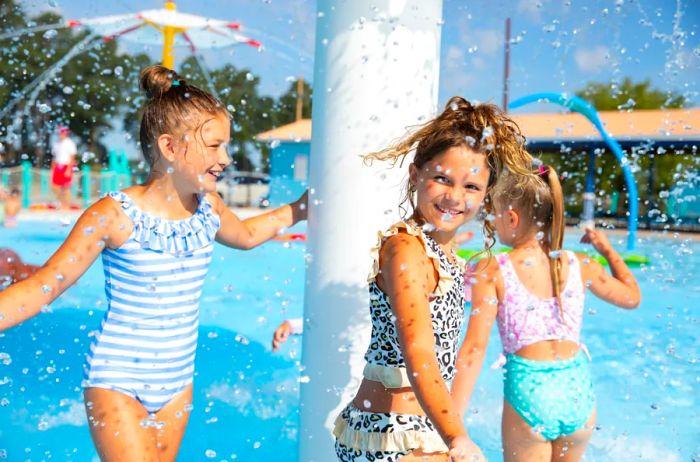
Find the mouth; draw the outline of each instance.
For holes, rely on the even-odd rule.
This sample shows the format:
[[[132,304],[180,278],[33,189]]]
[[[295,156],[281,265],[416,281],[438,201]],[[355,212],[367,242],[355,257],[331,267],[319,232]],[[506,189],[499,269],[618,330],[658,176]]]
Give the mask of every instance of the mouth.
[[[452,219],[464,213],[462,210],[460,210],[452,208],[444,208],[436,204],[435,203],[435,208],[440,212],[443,217],[443,219]]]
[[[221,170],[209,170],[207,171],[207,175],[208,175],[215,180],[217,180],[220,176],[222,172]]]

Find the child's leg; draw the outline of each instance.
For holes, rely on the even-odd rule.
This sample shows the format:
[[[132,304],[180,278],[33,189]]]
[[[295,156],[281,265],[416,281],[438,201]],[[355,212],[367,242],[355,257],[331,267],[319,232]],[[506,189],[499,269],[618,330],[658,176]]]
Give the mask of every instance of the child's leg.
[[[592,434],[597,415],[596,409],[594,409],[589,420],[584,426],[574,433],[558,438],[552,442],[552,461],[561,462],[578,462],[582,457]]]
[[[136,399],[116,391],[98,388],[87,388],[84,393],[84,397],[91,435],[100,458],[102,462],[140,461],[149,462],[159,462],[156,433],[153,427],[145,426],[141,423],[148,420],[148,412]]]
[[[507,401],[504,401],[502,424],[502,431],[504,462],[550,462],[552,451],[552,444],[533,430],[512,407]]]
[[[189,385],[183,392],[175,396],[172,400],[156,413],[156,421],[165,425],[157,432],[157,446],[159,450],[160,458],[160,462],[169,462],[175,460],[188,422],[192,400],[192,385]]]

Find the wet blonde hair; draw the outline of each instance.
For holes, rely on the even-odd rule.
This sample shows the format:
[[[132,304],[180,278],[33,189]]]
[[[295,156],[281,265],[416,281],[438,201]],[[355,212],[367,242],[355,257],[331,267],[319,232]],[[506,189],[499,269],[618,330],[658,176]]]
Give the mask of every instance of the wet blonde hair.
[[[543,164],[536,172],[528,174],[520,174],[504,173],[489,193],[492,203],[498,204],[500,210],[514,209],[527,227],[528,233],[540,231],[543,233],[540,242],[544,251],[550,256],[550,274],[554,294],[558,301],[561,315],[563,316],[560,285],[561,279],[561,253],[565,229],[563,195],[558,175],[554,168]]]
[[[197,128],[201,129],[204,124],[203,116],[215,117],[222,114],[230,118],[230,114],[221,103],[209,93],[189,84],[174,71],[160,65],[152,65],[142,70],[140,76],[140,86],[145,92],[148,99],[145,105],[140,128],[140,137],[141,149],[147,161],[152,167],[159,154],[157,144],[158,137],[163,134],[172,134],[181,132],[183,128]]]
[[[463,146],[475,152],[484,154],[489,170],[488,191],[504,171],[523,174],[531,174],[532,158],[525,148],[525,139],[516,123],[494,104],[481,104],[473,105],[462,97],[454,96],[447,103],[442,113],[394,144],[380,151],[371,153],[364,157],[366,163],[370,165],[373,160],[388,161],[393,165],[404,160],[408,154],[414,151],[413,164],[419,169],[438,155],[453,147]],[[399,206],[403,219],[415,214],[414,188],[408,180],[404,186],[403,198]],[[485,250],[488,254],[495,243],[495,232],[489,222],[484,221],[484,230],[487,237]],[[483,205],[487,213],[491,211],[491,205],[487,197]],[[410,210],[405,205],[408,201]],[[481,252],[472,258],[480,256]]]

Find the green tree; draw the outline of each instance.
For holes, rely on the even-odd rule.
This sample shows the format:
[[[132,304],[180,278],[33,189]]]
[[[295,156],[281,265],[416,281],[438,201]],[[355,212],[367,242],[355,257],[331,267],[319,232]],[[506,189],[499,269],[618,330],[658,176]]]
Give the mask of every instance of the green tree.
[[[279,102],[276,108],[276,123],[282,125],[294,122],[296,118],[296,113],[297,101],[299,97],[298,92],[298,88],[299,80],[292,81],[287,91],[279,97]],[[306,81],[302,81],[303,89],[301,98],[302,100],[302,118],[311,118],[312,104],[312,91],[311,87]]]
[[[0,73],[4,85],[0,86],[0,107],[6,107],[8,103],[24,92],[24,96],[0,121],[0,137],[4,137],[9,151],[14,151],[14,161],[21,153],[36,164],[45,165],[49,162],[50,140],[58,125],[69,126],[79,144],[80,152],[93,152],[95,162],[105,162],[106,149],[100,141],[122,109],[136,95],[135,74],[148,61],[145,55],[118,55],[115,41],[105,41],[86,30],[62,28],[56,28],[0,40],[0,58],[3,63]],[[63,23],[62,17],[53,13],[45,13],[28,20],[18,5],[12,0],[5,0],[1,6],[6,33],[27,27]],[[77,53],[55,73],[48,70],[66,58],[73,48]]]
[[[647,80],[637,83],[632,82],[631,78],[625,78],[621,84],[613,82],[608,83],[590,82],[584,88],[576,92],[576,95],[590,102],[598,111],[673,108],[681,108],[687,105],[686,97],[671,91],[663,91],[651,88],[651,81]]]

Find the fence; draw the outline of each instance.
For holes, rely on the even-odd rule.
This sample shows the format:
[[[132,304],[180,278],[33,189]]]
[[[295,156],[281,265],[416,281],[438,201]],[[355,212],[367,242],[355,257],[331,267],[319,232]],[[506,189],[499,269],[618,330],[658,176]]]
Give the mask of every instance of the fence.
[[[74,201],[78,198],[83,208],[87,207],[94,201],[107,192],[131,186],[132,182],[132,174],[128,166],[124,153],[110,152],[110,168],[104,168],[100,171],[93,171],[89,165],[83,165],[81,169],[74,172],[71,187],[71,196]],[[21,192],[23,208],[28,208],[33,204],[44,204],[54,202],[55,197],[50,185],[50,170],[32,167],[31,162],[25,161],[19,166],[0,169],[0,184],[6,191],[17,187]]]

